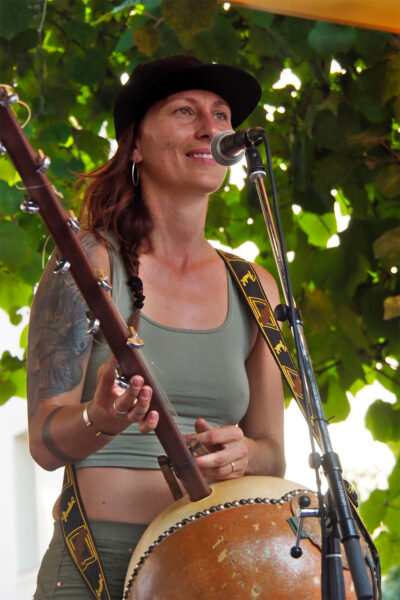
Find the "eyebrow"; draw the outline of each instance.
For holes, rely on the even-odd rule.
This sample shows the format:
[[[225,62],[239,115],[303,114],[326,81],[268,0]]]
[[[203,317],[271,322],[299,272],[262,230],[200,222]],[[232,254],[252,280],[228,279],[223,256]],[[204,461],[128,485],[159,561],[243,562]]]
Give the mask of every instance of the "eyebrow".
[[[184,101],[189,102],[194,104],[198,104],[198,102],[196,99],[189,96],[186,96],[177,98],[171,99],[167,98],[165,99],[165,103],[168,104],[169,102],[180,101]],[[221,98],[222,99],[216,100],[212,103],[214,107],[223,106],[227,107],[230,111],[230,107],[228,103]]]

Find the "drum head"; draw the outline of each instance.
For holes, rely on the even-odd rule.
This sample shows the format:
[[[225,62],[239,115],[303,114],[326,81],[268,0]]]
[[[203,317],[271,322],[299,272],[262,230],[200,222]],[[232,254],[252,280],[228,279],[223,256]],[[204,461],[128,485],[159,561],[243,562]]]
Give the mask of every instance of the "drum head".
[[[296,544],[297,522],[296,514],[300,498],[306,496],[310,502],[310,507],[317,506],[316,494],[295,483],[270,477],[246,477],[216,484],[210,497],[192,503],[184,498],[173,504],[150,525],[135,550],[127,574],[124,598],[132,600],[229,600],[246,598],[255,600],[321,600],[321,560],[318,518],[312,518],[301,544],[302,556],[296,559],[291,556],[291,548]],[[355,598],[347,571],[346,600]]]

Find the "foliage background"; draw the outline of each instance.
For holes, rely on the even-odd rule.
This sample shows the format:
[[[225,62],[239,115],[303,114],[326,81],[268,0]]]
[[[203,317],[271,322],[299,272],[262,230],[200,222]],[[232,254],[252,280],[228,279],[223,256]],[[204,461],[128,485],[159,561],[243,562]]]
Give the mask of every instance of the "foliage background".
[[[254,73],[263,87],[262,102],[244,126],[267,124],[287,249],[296,255],[290,267],[295,296],[304,317],[306,336],[328,418],[344,420],[350,412],[346,392],[354,393],[376,379],[398,396],[399,384],[398,371],[389,359],[399,358],[400,292],[398,278],[392,267],[399,264],[400,246],[399,202],[400,198],[400,37],[391,34],[231,7],[228,11],[214,0],[148,0],[144,2],[96,0],[0,0],[0,25],[1,81],[14,85],[20,97],[32,107],[32,118],[25,130],[34,148],[42,148],[52,159],[50,178],[64,197],[64,205],[80,210],[72,173],[88,170],[106,159],[114,132],[112,118],[113,100],[120,86],[120,76],[142,61],[188,51],[203,60],[235,64]],[[24,194],[14,186],[19,178],[7,157],[0,160],[0,304],[15,325],[20,320],[19,309],[31,303],[33,291],[52,246],[39,218],[26,215],[18,209]],[[367,412],[366,425],[376,439],[388,444],[397,459],[386,490],[376,489],[360,509],[370,532],[375,532],[384,572],[400,564],[400,401],[393,405],[378,399]],[[250,238],[261,250],[257,261],[276,274],[270,250],[265,243],[265,227],[254,189],[247,184],[240,192],[235,186],[214,195],[206,235],[234,248]],[[25,362],[4,352],[0,362],[0,402],[14,395],[25,397]],[[272,87],[286,67],[301,79],[301,89],[288,85],[279,89]],[[336,200],[343,214],[351,217],[348,229],[339,233],[333,207]],[[265,121],[264,103],[276,108],[273,121]],[[327,249],[327,241],[336,233],[341,244]],[[342,66],[341,72],[330,73],[333,58]],[[302,207],[300,214],[293,213],[293,203]],[[26,346],[26,332],[22,334],[21,345]],[[24,109],[16,108],[23,121]],[[399,570],[392,569],[393,582]]]

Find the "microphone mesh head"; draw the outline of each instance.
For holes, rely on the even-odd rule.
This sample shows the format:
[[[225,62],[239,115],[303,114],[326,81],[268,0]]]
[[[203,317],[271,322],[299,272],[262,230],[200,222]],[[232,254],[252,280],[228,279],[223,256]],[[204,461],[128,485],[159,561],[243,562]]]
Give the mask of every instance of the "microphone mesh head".
[[[220,146],[221,141],[226,137],[236,133],[232,130],[224,130],[217,133],[213,138],[211,142],[210,150],[213,157],[215,161],[224,166],[231,166],[239,162],[243,158],[244,152],[243,150],[238,154],[232,157],[228,157],[222,153]]]

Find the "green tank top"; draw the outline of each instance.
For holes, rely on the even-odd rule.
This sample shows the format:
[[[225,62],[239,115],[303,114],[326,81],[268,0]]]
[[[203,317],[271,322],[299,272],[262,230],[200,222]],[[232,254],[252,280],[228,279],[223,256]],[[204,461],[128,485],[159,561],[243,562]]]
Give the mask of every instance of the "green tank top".
[[[156,379],[165,393],[172,408],[174,418],[182,434],[193,433],[195,420],[200,417],[205,418],[212,426],[238,424],[245,414],[249,403],[249,385],[245,368],[245,362],[250,351],[251,341],[250,319],[228,274],[228,312],[225,322],[219,327],[207,330],[178,329],[165,326],[150,319],[141,311],[140,334],[146,343],[141,351],[151,367]],[[164,452],[155,434],[141,435],[137,424],[133,424],[96,453],[77,463],[76,467],[121,467],[158,469],[157,457]],[[112,279],[112,297],[123,319],[127,321],[132,312],[131,296],[126,282],[127,278],[122,260],[116,251],[109,250]],[[98,367],[110,357],[110,351],[103,337],[98,334],[94,340],[82,396],[82,402],[90,400],[93,396],[96,385]]]

